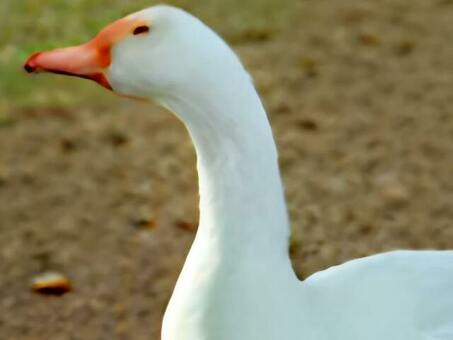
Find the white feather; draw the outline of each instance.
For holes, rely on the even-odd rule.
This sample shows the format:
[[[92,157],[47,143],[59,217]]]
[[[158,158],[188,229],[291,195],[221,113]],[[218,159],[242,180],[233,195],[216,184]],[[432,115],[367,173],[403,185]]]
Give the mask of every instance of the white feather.
[[[453,340],[453,251],[404,251],[383,254],[352,261],[315,274],[303,282],[299,282],[293,272],[288,255],[289,226],[273,137],[264,109],[247,73],[234,53],[215,33],[197,19],[181,10],[166,6],[158,6],[133,15],[151,21],[152,30],[147,38],[131,37],[115,47],[108,77],[114,89],[123,93],[152,98],[171,110],[185,123],[197,151],[200,192],[200,224],[198,232],[165,314],[162,333],[162,340]]]

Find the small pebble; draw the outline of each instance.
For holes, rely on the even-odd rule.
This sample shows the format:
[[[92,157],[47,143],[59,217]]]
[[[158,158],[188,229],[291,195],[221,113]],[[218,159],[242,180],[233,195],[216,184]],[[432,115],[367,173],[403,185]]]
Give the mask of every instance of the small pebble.
[[[196,232],[198,225],[194,223],[192,223],[182,220],[178,220],[175,224],[177,228],[191,232]]]
[[[157,223],[155,219],[152,218],[142,217],[133,221],[134,226],[141,229],[154,229],[157,227]]]
[[[415,42],[407,40],[405,41],[403,41],[398,44],[395,49],[395,53],[399,56],[404,56],[408,55],[413,52],[413,51],[415,48]]]
[[[399,179],[392,175],[384,174],[379,177],[375,180],[375,184],[380,192],[382,198],[389,204],[396,204],[398,205],[407,203],[410,199],[410,193],[408,189]]]
[[[60,145],[63,152],[68,153],[74,151],[76,148],[77,147],[75,142],[72,140],[67,138],[63,138],[60,142]]]
[[[318,130],[318,125],[316,121],[306,118],[308,119],[303,119],[298,121],[297,123],[298,127],[304,130],[309,131],[314,131]]]
[[[114,131],[110,131],[107,136],[108,141],[115,147],[120,147],[128,143],[129,142],[129,138],[127,134],[121,131],[117,130],[112,130]]]
[[[32,290],[37,293],[45,295],[49,295],[60,296],[72,290],[72,285],[68,278],[61,274],[56,272],[48,272],[39,275],[32,280]]]
[[[373,34],[368,34],[364,33],[359,35],[359,42],[364,45],[369,46],[376,46],[381,44],[381,39],[377,36]]]
[[[301,62],[301,66],[305,73],[307,77],[316,77],[319,73],[319,62],[315,59],[307,57],[305,58],[303,58]]]

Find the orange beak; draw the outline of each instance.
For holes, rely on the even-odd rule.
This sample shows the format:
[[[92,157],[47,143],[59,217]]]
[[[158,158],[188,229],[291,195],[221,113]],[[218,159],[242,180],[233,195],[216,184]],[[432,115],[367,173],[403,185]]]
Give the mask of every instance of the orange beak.
[[[109,50],[104,57],[93,44],[88,43],[83,45],[59,49],[43,52],[38,52],[31,55],[25,63],[24,68],[28,73],[41,72],[48,72],[73,76],[94,80],[107,89],[112,90],[111,86],[104,74],[104,70],[110,63]],[[108,63],[103,61],[108,59]]]
[[[126,17],[112,23],[102,30],[96,37],[85,44],[73,47],[64,48],[41,52],[37,52],[31,55],[24,64],[24,68],[28,73],[41,72],[48,72],[73,76],[94,80],[102,86],[110,90],[113,90],[105,74],[105,72],[111,63],[111,51],[112,47],[115,43],[129,35],[138,24],[143,24],[143,22],[131,17]]]

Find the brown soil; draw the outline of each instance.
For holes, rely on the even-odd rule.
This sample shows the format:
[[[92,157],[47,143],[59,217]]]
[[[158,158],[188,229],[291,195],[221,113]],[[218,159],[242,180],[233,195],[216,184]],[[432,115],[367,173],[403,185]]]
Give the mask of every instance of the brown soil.
[[[291,251],[296,271],[301,277],[349,259],[393,249],[453,248],[453,53],[452,42],[453,2],[445,0],[389,1],[305,1],[294,8],[294,18],[276,32],[246,31],[229,37],[253,75],[268,110],[280,152],[281,165],[294,232]],[[112,97],[112,107],[88,104],[64,109],[57,107],[16,110],[16,122],[0,127],[0,339],[35,339],[158,339],[163,312],[194,235],[197,218],[197,189],[194,152],[182,125],[164,110]],[[62,273],[71,280],[73,291],[61,296],[44,296],[31,291],[33,277],[50,270]]]

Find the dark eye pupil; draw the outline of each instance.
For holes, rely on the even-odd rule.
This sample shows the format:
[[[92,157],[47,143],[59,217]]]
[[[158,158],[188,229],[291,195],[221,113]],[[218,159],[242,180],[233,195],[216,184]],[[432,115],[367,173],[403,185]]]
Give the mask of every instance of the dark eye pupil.
[[[136,35],[148,32],[149,31],[149,27],[144,25],[145,26],[139,26],[134,29],[133,34]]]

